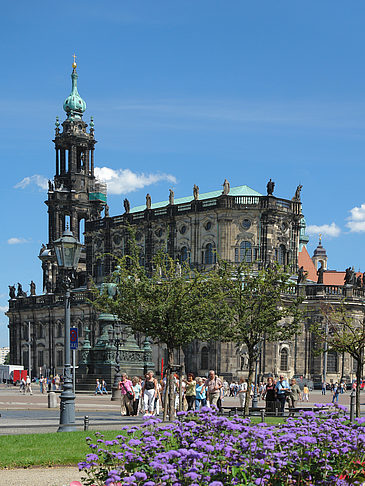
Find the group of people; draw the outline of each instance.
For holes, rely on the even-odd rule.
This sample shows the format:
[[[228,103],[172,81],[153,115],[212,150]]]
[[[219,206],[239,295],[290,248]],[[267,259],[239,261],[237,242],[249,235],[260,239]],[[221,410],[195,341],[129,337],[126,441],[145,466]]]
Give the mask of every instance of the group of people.
[[[126,373],[122,373],[119,385],[121,396],[121,415],[137,415],[142,412],[145,415],[159,415],[160,411],[164,405],[164,393],[166,389],[166,376],[160,380],[155,378],[153,371],[149,371],[144,378],[136,377],[130,380]],[[209,403],[220,408],[222,399],[224,395],[224,382],[211,370],[208,377],[209,378],[195,377],[193,373],[188,373],[187,377],[180,381],[178,375],[172,374],[173,383],[172,387],[174,391],[175,409],[179,409],[180,383],[182,399],[184,404],[183,408],[187,410],[198,410]]]
[[[109,394],[108,393],[105,380],[104,379],[100,380],[101,379],[96,379],[96,385],[95,392],[94,394],[96,395],[101,394],[99,395],[107,394]]]

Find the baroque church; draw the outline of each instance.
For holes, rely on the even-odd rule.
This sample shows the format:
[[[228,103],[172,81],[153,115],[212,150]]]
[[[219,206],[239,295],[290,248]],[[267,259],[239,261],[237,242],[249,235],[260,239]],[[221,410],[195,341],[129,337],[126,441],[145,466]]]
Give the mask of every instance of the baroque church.
[[[109,216],[106,185],[95,177],[95,140],[93,118],[88,124],[82,119],[87,105],[78,92],[76,62],[71,75],[72,89],[63,106],[67,118],[61,123],[56,118],[54,143],[55,149],[55,175],[49,185],[46,203],[48,214],[48,243],[42,246],[39,256],[43,275],[43,289],[37,296],[33,287],[29,296],[20,289],[11,288],[9,306],[10,363],[28,366],[30,347],[33,375],[63,374],[64,356],[64,302],[53,245],[68,226],[83,247],[71,300],[71,325],[78,328],[79,342],[76,360],[80,370],[93,376],[103,372],[105,362],[112,366],[115,361],[115,349],[107,338],[116,321],[112,317],[99,314],[92,306],[91,281],[101,284],[114,268],[110,253],[121,257],[125,251],[128,233],[126,225],[134,225],[142,264],[148,268],[156,251],[163,249],[172,257],[201,270],[208,269],[216,263],[216,255],[233,262],[248,261],[257,270],[274,262],[284,265],[293,273],[293,293],[302,295],[306,313],[300,332],[292,340],[283,342],[263,342],[259,362],[259,376],[275,375],[300,376],[318,382],[322,380],[324,360],[316,351],[316,344],[309,324],[322,319],[320,307],[323,302],[339,304],[344,295],[351,301],[354,315],[361,316],[364,311],[364,290],[350,286],[344,287],[344,273],[328,270],[326,251],[320,242],[311,259],[306,248],[308,241],[300,196],[302,187],[298,186],[291,198],[276,197],[274,181],[269,180],[265,195],[245,185],[231,186],[226,179],[220,189],[202,193],[195,184],[190,195],[177,198],[171,189],[167,201],[154,202],[148,193],[145,205],[131,208],[128,200],[124,199],[124,214]],[[203,376],[211,369],[231,380],[248,374],[245,348],[234,343],[196,341],[176,353],[176,361],[187,370]],[[160,346],[149,342],[144,335],[125,337],[125,359],[144,366],[152,366],[160,374],[166,351]],[[350,356],[329,353],[326,360],[327,380],[352,379],[356,365]],[[302,266],[307,278],[301,285],[297,285],[297,272]],[[317,283],[318,266],[324,269],[323,282]]]

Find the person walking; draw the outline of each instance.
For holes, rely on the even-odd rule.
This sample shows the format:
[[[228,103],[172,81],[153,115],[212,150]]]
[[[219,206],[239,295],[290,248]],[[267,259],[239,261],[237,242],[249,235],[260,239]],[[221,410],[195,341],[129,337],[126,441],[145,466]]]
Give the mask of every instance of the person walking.
[[[144,383],[142,389],[142,394],[143,398],[145,415],[153,415],[154,409],[154,402],[156,398],[157,394],[157,381],[154,377],[153,371],[150,371],[146,374]]]
[[[307,385],[304,385],[303,390],[303,401],[309,402],[307,401],[309,401],[309,389]]]
[[[29,376],[29,374],[26,378],[25,383],[26,381],[25,389],[25,393],[30,393],[28,394],[32,395],[32,391],[31,380]]]
[[[138,415],[138,412],[141,394],[142,388],[139,378],[135,376],[132,381],[132,386],[134,393],[134,397],[132,406],[133,408],[133,415],[136,416]]]
[[[326,395],[326,383],[324,380],[322,383],[322,395]]]
[[[275,385],[272,377],[268,377],[267,382],[264,388],[263,397],[266,403],[265,410],[266,408],[266,414],[275,414],[276,394]]]
[[[187,401],[188,407],[187,411],[191,411],[195,409],[194,408],[196,397],[196,382],[194,379],[194,374],[192,373],[188,373],[187,378],[187,380],[185,386],[185,396]]]
[[[208,379],[205,384],[208,391],[208,399],[211,407],[212,406],[217,406],[218,399],[220,398],[220,389],[222,388],[223,384],[221,380],[215,375],[215,371],[214,370],[210,370],[209,372]]]
[[[296,404],[297,401],[301,399],[301,391],[299,386],[296,382],[296,380],[294,377],[291,381],[290,388],[290,392],[288,397],[289,401],[289,407],[291,408],[295,408]]]
[[[119,388],[121,392],[121,416],[130,416],[133,412],[132,405],[134,398],[134,393],[132,383],[128,378],[127,373],[122,373],[121,380],[119,384]]]
[[[276,395],[279,407],[279,411],[280,415],[284,415],[285,406],[286,400],[287,395],[290,393],[290,389],[289,384],[285,379],[284,375],[280,375],[279,380],[276,385],[275,387],[276,391]]]
[[[340,388],[337,382],[334,385],[333,394],[332,403],[338,403],[339,398]]]
[[[240,380],[238,387],[238,395],[240,403],[240,407],[244,410],[245,405],[246,401],[247,393],[247,383],[245,379],[246,378],[241,377]]]
[[[196,389],[195,406],[195,410],[198,411],[201,407],[203,398],[206,398],[205,387],[202,378],[198,377],[200,378],[196,378]]]
[[[108,394],[107,388],[106,387],[106,383],[104,379],[102,379],[101,386],[101,393],[104,394],[102,393]]]
[[[100,381],[99,379],[96,379],[96,384],[95,393],[93,394],[98,395],[98,394],[102,395],[102,393]]]

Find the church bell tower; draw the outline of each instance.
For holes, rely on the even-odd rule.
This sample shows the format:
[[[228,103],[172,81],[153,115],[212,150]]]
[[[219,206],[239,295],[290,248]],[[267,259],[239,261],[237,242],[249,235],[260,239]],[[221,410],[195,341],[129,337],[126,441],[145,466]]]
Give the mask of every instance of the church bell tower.
[[[86,220],[99,219],[106,204],[106,186],[96,179],[94,173],[94,150],[96,142],[94,135],[94,125],[92,117],[87,131],[88,125],[82,118],[86,108],[86,104],[79,94],[77,87],[78,74],[74,55],[73,70],[71,75],[72,85],[71,93],[65,100],[63,108],[67,116],[61,127],[57,116],[55,126],[55,153],[56,163],[54,181],[49,181],[48,198],[45,202],[48,207],[48,241],[47,248],[43,247],[39,256],[42,261],[44,291],[55,291],[57,275],[57,265],[53,253],[53,241],[61,237],[67,226],[79,241],[83,242],[83,228]],[[79,284],[83,284],[81,276],[85,277],[85,252],[82,251],[78,272]]]

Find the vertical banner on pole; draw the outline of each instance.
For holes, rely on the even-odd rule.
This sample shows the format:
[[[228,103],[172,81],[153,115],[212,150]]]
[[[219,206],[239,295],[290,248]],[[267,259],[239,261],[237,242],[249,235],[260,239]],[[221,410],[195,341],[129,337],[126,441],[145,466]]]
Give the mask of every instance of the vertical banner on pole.
[[[164,362],[162,357],[161,362],[161,379],[163,379],[163,364]]]

